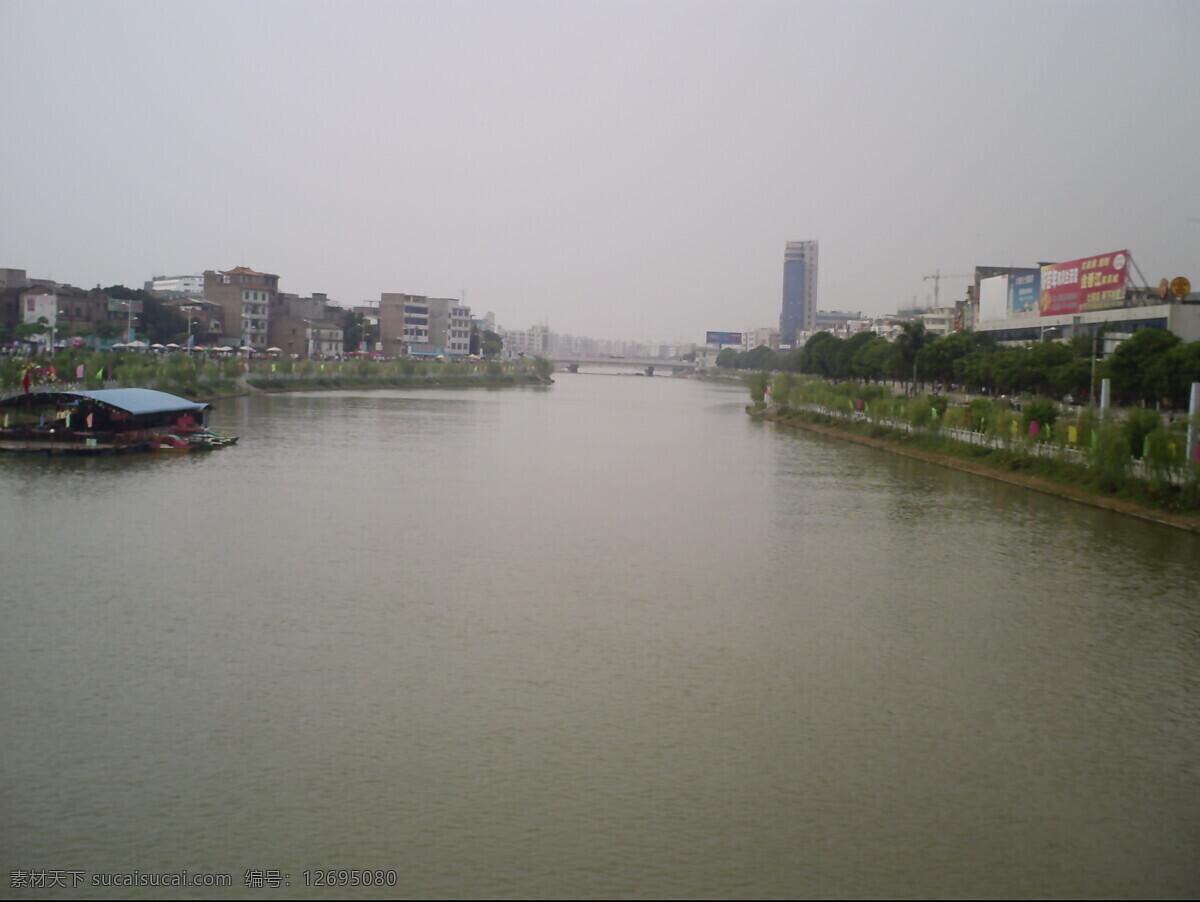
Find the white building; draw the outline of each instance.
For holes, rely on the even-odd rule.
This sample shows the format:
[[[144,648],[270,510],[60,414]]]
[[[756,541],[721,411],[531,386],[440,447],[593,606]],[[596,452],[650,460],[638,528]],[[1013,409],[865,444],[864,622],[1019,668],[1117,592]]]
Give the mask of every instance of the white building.
[[[172,297],[181,296],[202,297],[204,289],[204,276],[200,274],[190,274],[188,275],[166,276],[155,276],[150,282],[146,283],[145,289],[154,293]]]

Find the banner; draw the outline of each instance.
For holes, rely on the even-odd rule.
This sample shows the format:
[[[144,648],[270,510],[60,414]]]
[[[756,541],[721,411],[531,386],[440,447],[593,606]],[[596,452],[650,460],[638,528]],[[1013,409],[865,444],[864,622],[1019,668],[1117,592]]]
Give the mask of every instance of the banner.
[[[1028,269],[1011,274],[1008,285],[1008,307],[1010,316],[1036,315],[1038,311],[1038,302],[1040,293],[1041,271],[1037,269]]]
[[[706,333],[706,344],[733,344],[740,345],[742,342],[742,333],[732,332],[720,332],[710,331]]]
[[[1042,316],[1060,315],[1123,307],[1125,299],[1128,250],[1122,251],[1042,267],[1039,312]]]

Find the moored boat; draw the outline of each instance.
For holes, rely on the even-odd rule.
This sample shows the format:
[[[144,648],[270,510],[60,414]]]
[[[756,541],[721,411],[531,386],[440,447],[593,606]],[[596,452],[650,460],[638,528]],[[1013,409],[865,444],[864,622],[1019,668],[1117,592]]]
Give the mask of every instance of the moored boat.
[[[209,431],[205,422],[207,404],[150,389],[129,388],[91,391],[42,391],[19,394],[0,400],[0,450],[19,453],[85,455],[168,449],[178,451],[207,450],[237,441]]]

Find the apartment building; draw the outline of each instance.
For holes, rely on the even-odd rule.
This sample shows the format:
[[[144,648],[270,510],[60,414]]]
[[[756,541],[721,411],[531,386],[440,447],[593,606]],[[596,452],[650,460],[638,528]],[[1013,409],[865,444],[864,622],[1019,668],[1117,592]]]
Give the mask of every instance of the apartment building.
[[[466,357],[470,352],[471,315],[470,308],[456,299],[434,298],[397,293],[382,293],[378,309],[381,351],[388,357],[407,356],[429,356]]]
[[[204,299],[221,305],[222,317],[214,327],[221,329],[223,343],[236,347],[246,345],[259,349],[270,347],[269,330],[269,312],[278,292],[279,275],[259,272],[244,266],[240,266],[228,271],[204,271]]]

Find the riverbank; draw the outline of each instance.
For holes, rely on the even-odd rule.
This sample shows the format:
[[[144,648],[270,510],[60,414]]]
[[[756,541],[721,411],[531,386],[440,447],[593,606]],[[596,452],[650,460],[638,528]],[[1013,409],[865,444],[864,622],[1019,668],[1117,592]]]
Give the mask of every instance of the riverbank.
[[[747,412],[754,417],[875,448],[926,462],[1020,486],[1068,500],[1188,531],[1200,535],[1200,516],[1164,511],[1132,501],[1058,482],[1044,476],[1002,469],[984,462],[914,447],[886,438],[864,435],[828,424],[812,422],[796,417],[782,417],[776,408],[755,409],[748,405]]]
[[[192,400],[207,403],[255,394],[268,394],[355,389],[485,388],[552,385],[554,380],[534,374],[522,374],[514,376],[454,378],[421,376],[417,377],[346,378],[340,377],[297,379],[264,378],[243,376],[231,382],[220,383],[220,391],[210,393],[184,390],[178,393]]]

